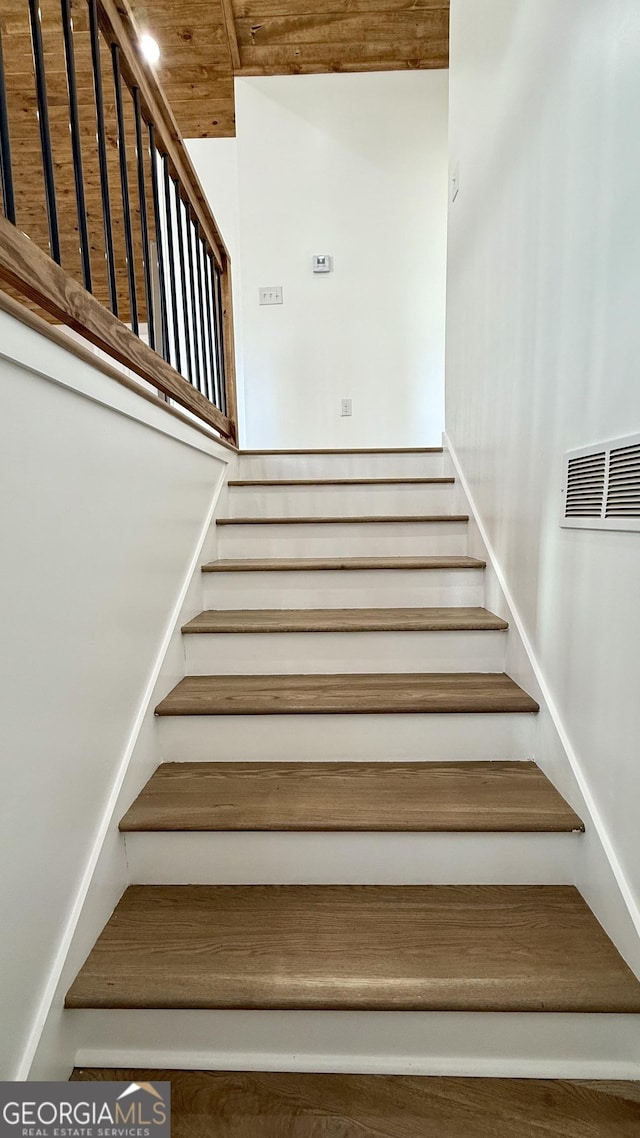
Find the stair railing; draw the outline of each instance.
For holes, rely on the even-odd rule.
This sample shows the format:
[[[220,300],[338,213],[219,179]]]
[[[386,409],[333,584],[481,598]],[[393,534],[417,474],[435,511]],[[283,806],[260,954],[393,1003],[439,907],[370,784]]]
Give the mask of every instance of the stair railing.
[[[237,436],[230,258],[196,175],[170,107],[152,69],[143,60],[126,0],[18,0],[0,32],[0,285],[72,329],[235,443]],[[30,41],[30,72],[18,58],[18,44]],[[59,130],[62,115],[68,132]]]

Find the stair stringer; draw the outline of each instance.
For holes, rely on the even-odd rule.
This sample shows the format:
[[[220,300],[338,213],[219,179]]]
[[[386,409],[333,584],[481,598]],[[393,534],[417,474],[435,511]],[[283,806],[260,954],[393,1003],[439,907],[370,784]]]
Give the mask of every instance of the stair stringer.
[[[185,647],[181,629],[183,624],[198,614],[203,608],[203,587],[201,564],[218,556],[218,536],[215,519],[228,513],[228,482],[237,472],[237,455],[229,449],[216,448],[215,456],[225,462],[211,495],[210,504],[192,553],[188,569],[168,620],[111,794],[105,807],[81,890],[72,911],[43,1006],[38,1036],[19,1076],[31,1080],[67,1080],[77,1060],[80,1023],[63,1009],[66,992],[130,881],[124,837],[118,830],[119,820],[161,761],[155,706],[185,674]]]
[[[551,692],[482,520],[459,460],[451,443],[445,433],[445,473],[455,473],[458,496],[455,507],[469,513],[468,554],[486,560],[485,581],[485,606],[509,622],[505,670],[539,702],[540,710],[533,728],[534,750],[531,757],[583,819],[586,827],[575,860],[575,884],[617,948],[636,975],[640,977],[640,912],[611,839]]]

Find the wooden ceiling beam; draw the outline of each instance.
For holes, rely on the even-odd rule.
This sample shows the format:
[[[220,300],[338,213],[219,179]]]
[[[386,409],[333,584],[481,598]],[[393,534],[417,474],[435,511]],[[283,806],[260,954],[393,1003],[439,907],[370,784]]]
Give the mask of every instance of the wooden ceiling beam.
[[[222,10],[232,66],[234,71],[238,71],[242,65],[234,11],[232,0],[221,0],[222,6]]]

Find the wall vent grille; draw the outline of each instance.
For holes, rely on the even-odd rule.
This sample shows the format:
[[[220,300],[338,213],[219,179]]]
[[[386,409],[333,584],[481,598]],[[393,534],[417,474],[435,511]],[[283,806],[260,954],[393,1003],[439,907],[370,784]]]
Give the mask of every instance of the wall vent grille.
[[[640,434],[593,446],[571,451],[565,455],[563,488],[563,503],[561,523],[562,527],[575,528],[640,531]]]

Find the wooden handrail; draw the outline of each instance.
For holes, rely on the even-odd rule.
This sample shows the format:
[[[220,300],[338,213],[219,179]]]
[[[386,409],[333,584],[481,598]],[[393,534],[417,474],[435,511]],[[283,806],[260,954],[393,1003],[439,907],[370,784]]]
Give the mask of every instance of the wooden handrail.
[[[130,375],[105,359],[103,355],[96,354],[87,343],[67,335],[62,325],[49,323],[42,317],[0,289],[0,310],[31,329],[94,369],[100,372],[171,417],[180,421],[209,440],[230,451],[238,453],[237,445],[220,436],[219,432],[214,433],[203,421],[195,419],[162,398],[160,394],[134,379]]]
[[[89,341],[203,420],[227,438],[236,441],[235,423],[221,412],[124,324],[113,315],[26,236],[4,218],[0,217],[0,279],[10,284],[62,323],[76,330]]]

